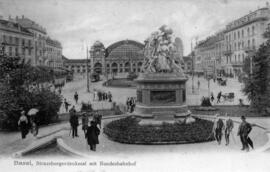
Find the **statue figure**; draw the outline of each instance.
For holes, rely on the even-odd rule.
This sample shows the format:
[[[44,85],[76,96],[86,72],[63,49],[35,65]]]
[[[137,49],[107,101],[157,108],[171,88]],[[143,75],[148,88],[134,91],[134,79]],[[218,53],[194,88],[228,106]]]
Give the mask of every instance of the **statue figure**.
[[[145,41],[144,55],[146,56],[142,69],[143,72],[156,73],[165,72],[163,73],[178,72],[182,72],[181,63],[181,59],[177,59],[174,57],[174,53],[176,49],[172,37],[173,32],[171,28],[169,28],[165,25],[164,25],[160,27],[158,31],[152,33],[149,38],[148,37]]]

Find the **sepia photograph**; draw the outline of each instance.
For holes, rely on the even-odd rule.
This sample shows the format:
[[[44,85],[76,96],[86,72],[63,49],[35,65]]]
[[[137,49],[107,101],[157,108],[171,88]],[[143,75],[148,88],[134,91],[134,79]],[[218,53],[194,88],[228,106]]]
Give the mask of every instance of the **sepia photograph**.
[[[19,172],[109,172],[113,171],[136,172],[147,171],[204,172],[269,172],[270,168],[268,161],[270,157],[270,0],[264,0],[41,0],[0,0],[0,171]]]

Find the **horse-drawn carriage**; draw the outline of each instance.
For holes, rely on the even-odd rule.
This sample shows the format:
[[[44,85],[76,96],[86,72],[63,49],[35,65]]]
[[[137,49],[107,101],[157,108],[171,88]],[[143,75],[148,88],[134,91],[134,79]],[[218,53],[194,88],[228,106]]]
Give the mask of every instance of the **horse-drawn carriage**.
[[[230,101],[230,102],[234,101],[234,98],[235,96],[233,92],[228,93],[222,94],[222,96],[225,102],[226,101]]]

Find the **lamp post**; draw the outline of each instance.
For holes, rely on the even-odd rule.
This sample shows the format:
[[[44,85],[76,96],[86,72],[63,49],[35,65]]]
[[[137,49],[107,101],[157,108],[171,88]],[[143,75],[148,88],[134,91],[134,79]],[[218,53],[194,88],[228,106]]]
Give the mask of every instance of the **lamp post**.
[[[89,72],[88,69],[89,71],[88,66],[88,58],[89,54],[88,50],[88,46],[87,45],[86,54],[86,70],[87,84],[87,92],[90,92],[89,85]]]

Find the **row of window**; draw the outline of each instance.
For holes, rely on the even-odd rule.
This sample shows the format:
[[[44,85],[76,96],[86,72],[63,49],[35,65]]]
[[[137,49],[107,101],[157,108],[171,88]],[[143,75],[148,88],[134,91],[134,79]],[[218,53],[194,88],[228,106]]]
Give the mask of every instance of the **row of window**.
[[[237,55],[236,53],[234,56],[230,56],[228,57],[227,55],[226,59],[226,63],[228,64],[233,63],[242,63],[244,61],[245,57],[244,53],[240,54]]]
[[[29,57],[32,53],[32,49],[31,48],[27,48],[27,49],[23,47],[20,48],[16,47],[8,46],[10,47],[5,47],[5,53],[9,55],[10,56],[19,56],[19,54],[25,55],[29,55]]]
[[[246,34],[245,35],[245,30],[243,27],[242,29],[237,31],[231,32],[228,34],[227,34],[225,38],[226,42],[232,42],[230,41],[235,40],[243,38],[246,36],[252,36],[256,34],[255,32],[255,28],[254,24],[251,28],[251,30],[249,26],[246,30]]]
[[[245,42],[243,41],[238,41],[240,42],[236,42],[233,44],[228,44],[227,46],[227,50],[240,50],[246,48],[245,46]],[[257,46],[256,45],[255,39],[253,38],[251,42],[251,40],[247,40],[246,44],[248,48],[253,47]]]
[[[21,45],[24,46],[32,47],[32,40],[28,39],[21,38],[10,36],[3,35],[3,41],[6,43],[12,44],[19,45],[21,41]]]

